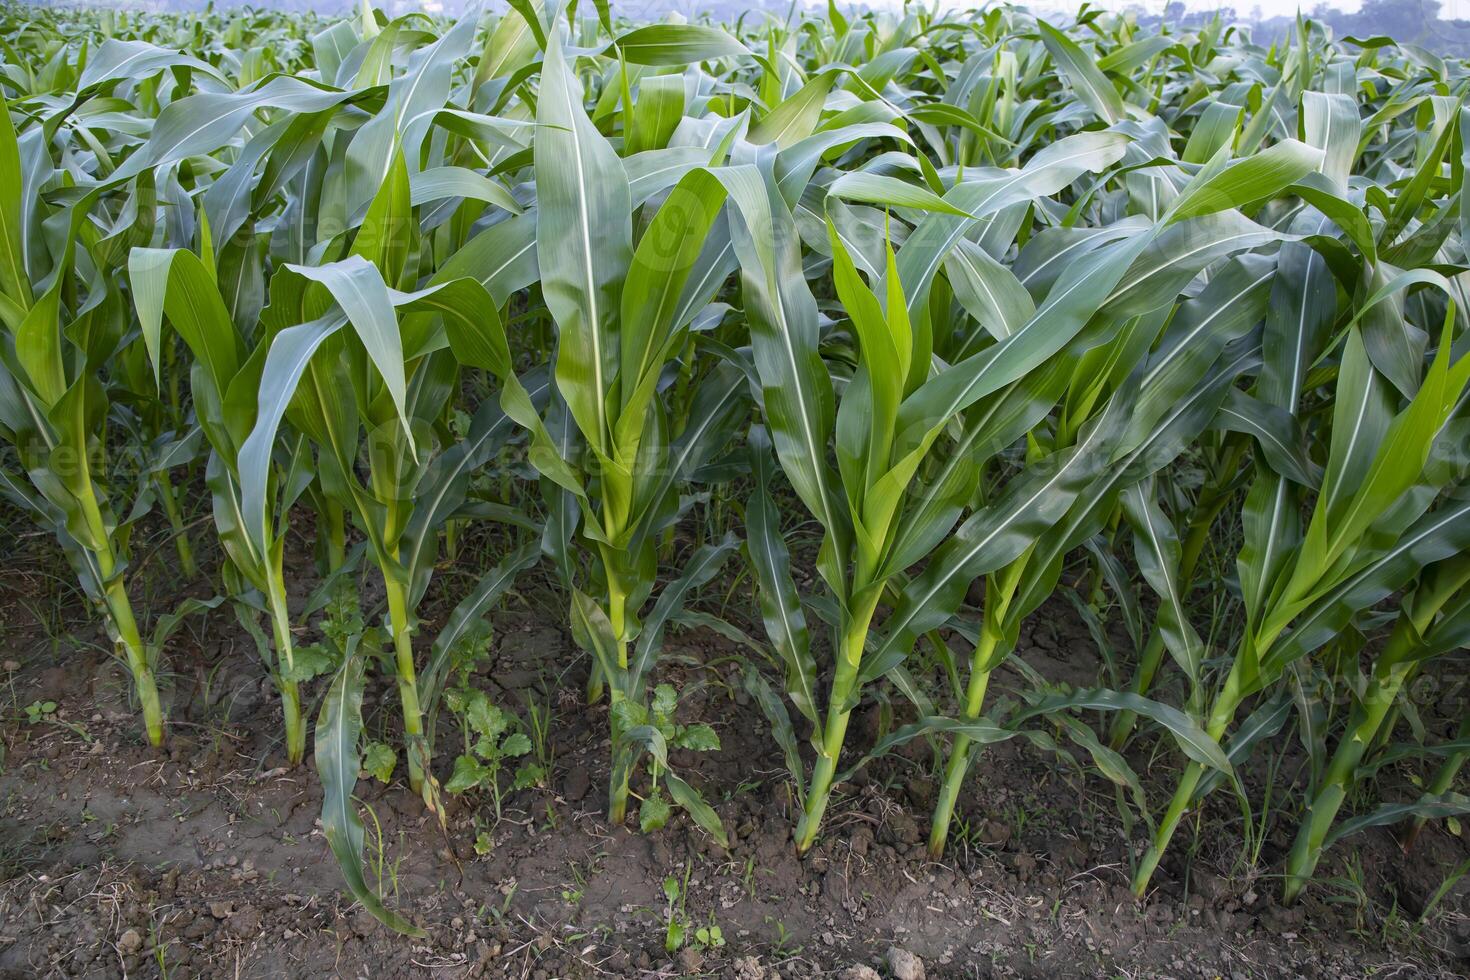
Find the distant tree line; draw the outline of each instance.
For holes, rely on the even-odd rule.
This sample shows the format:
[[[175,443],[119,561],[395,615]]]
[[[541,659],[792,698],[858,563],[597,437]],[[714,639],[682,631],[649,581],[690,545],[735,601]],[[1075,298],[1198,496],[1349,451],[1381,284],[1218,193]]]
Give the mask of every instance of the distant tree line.
[[[1385,35],[1397,42],[1418,45],[1443,56],[1470,58],[1470,20],[1442,18],[1440,0],[1364,0],[1358,11],[1346,12],[1321,2],[1303,14],[1330,28],[1337,37],[1356,37],[1362,39]],[[1255,41],[1265,44],[1288,39],[1296,28],[1296,15],[1267,16],[1258,2],[1249,8],[1223,5],[1216,11],[1188,11],[1183,3],[1175,1],[1167,5],[1163,14],[1145,12],[1141,7],[1133,9],[1141,26],[1157,26],[1162,20],[1175,27],[1189,28],[1213,19],[1217,13],[1227,21],[1249,26]]]

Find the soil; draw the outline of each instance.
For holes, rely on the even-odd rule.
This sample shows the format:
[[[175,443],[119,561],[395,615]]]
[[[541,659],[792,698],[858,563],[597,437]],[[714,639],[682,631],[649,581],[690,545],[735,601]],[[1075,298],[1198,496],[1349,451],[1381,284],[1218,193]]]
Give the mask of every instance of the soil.
[[[1406,859],[1388,828],[1365,832],[1331,854],[1304,902],[1282,908],[1274,869],[1288,844],[1295,813],[1271,813],[1255,864],[1243,860],[1239,804],[1220,792],[1159,871],[1156,890],[1141,904],[1128,894],[1128,858],[1147,830],[1120,817],[1112,785],[1019,743],[988,747],[973,769],[946,860],[928,861],[923,842],[933,790],[930,749],[920,740],[862,772],[836,798],[819,846],[798,859],[791,842],[793,811],[781,755],[762,716],[741,689],[732,645],[702,629],[672,633],[662,674],[682,689],[681,721],[706,720],[722,740],[718,753],[675,753],[673,760],[716,808],[732,839],[728,854],[680,815],[654,834],[608,824],[604,804],[609,752],[606,703],[585,704],[585,662],[560,626],[564,603],[540,572],[530,573],[495,618],[494,660],[478,680],[505,706],[532,699],[552,712],[550,786],[509,793],[498,825],[486,799],[452,798],[446,834],[402,783],[362,779],[357,792],[368,808],[368,879],[429,935],[416,941],[391,933],[347,897],[317,820],[321,796],[312,767],[284,768],[274,694],[230,616],[196,618],[169,643],[165,689],[171,729],[164,751],[143,745],[124,673],[111,658],[48,540],[16,539],[0,592],[5,667],[0,790],[0,976],[333,977],[829,977],[1442,977],[1470,970],[1470,887],[1453,876],[1470,849],[1441,824],[1430,825]],[[1018,655],[1052,681],[1086,680],[1097,648],[1067,603],[1055,602],[1022,637]],[[1152,801],[1168,793],[1177,754],[1147,736],[1128,750]],[[859,750],[905,710],[900,700],[861,708],[851,741]],[[667,952],[667,878],[679,886],[673,916],[719,934]],[[391,724],[393,700],[380,684],[366,698],[368,728]],[[173,570],[155,558],[145,590],[161,609]],[[1274,777],[1284,783],[1300,762],[1284,734]],[[23,708],[39,698],[58,702],[53,718],[29,723]],[[442,733],[438,763],[446,779],[458,734]],[[448,609],[425,613],[424,645]],[[494,840],[484,856],[473,845],[482,830]]]

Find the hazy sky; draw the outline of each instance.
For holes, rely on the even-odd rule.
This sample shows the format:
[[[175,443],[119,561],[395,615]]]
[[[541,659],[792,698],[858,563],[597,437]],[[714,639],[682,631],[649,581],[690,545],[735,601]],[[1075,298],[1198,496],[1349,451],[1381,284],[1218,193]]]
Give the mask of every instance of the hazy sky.
[[[1248,12],[1258,5],[1266,16],[1294,14],[1298,8],[1309,11],[1318,5],[1318,0],[1304,0],[1299,4],[1293,0],[1183,0],[1189,9],[1210,10],[1220,6],[1234,6],[1238,11]],[[1140,5],[1148,9],[1161,11],[1169,0],[1093,0],[1093,6],[1116,9],[1133,5]],[[1470,0],[1441,0],[1440,16],[1447,19],[1470,18]],[[1361,0],[1327,0],[1327,5],[1343,11],[1356,11],[1360,5]]]
[[[1361,0],[1180,0],[1191,10],[1210,11],[1223,6],[1233,7],[1242,14],[1250,14],[1257,6],[1266,17],[1294,15],[1300,9],[1309,12],[1324,1],[1328,7],[1347,12],[1357,11],[1361,5]],[[1088,0],[1091,6],[1114,10],[1138,6],[1160,14],[1170,0]],[[1470,0],[1440,0],[1440,17],[1447,19],[1470,19]],[[1013,0],[1016,4],[1043,9],[1076,8],[1083,0]],[[941,6],[956,8],[977,6],[984,0],[941,0]],[[905,0],[864,0],[870,6],[899,8]],[[614,9],[618,8],[618,0],[613,0]],[[927,5],[934,0],[919,0]],[[815,0],[805,0],[809,7]]]

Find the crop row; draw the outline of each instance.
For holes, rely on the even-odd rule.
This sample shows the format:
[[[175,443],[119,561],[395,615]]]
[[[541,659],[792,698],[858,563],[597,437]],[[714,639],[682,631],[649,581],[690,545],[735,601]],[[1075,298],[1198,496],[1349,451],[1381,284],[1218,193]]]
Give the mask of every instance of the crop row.
[[[942,854],[965,776],[985,746],[1015,737],[1097,770],[1152,830],[1133,877],[1141,896],[1182,821],[1216,791],[1250,798],[1238,770],[1293,726],[1311,758],[1284,889],[1294,898],[1334,840],[1364,827],[1464,813],[1455,782],[1470,742],[1464,705],[1441,705],[1459,732],[1428,730],[1406,694],[1417,678],[1448,678],[1470,633],[1470,414],[1466,410],[1470,128],[1467,67],[1382,38],[1335,40],[1306,20],[1290,43],[1266,48],[1219,21],[1192,33],[1140,33],[1127,18],[1088,11],[1062,30],[1018,9],[808,19],[625,26],[608,10],[517,0],[503,16],[320,19],[249,11],[182,16],[5,8],[0,86],[0,490],[59,542],[130,672],[148,740],[167,736],[155,678],[168,635],[186,615],[234,616],[277,688],[288,761],[305,759],[311,698],[327,835],[355,895],[383,920],[412,931],[363,881],[357,776],[404,758],[408,786],[442,817],[442,793],[499,785],[500,766],[530,747],[502,710],[468,686],[498,599],[532,565],[545,562],[565,599],[566,627],[593,664],[588,696],[610,702],[609,820],[660,827],[675,807],[722,842],[721,821],[668,751],[715,747],[709,727],[676,724],[677,691],[656,681],[669,628],[714,628],[750,652],[744,680],[783,750],[800,811],[795,847],[816,841],[833,791],[856,767],[914,738],[935,747],[931,854]],[[208,533],[222,555],[209,598],[158,614],[136,608],[128,588],[134,528],[156,507],[170,525],[184,577],[198,577],[191,538]],[[1051,598],[1094,628],[1105,666],[1085,689],[1051,684],[1015,656],[1022,627]],[[435,572],[460,560],[468,528],[489,522],[505,546],[435,634],[414,642]],[[401,719],[396,748],[363,737],[362,691],[374,670],[394,681]],[[1151,801],[1122,750],[1143,738],[1185,760],[1171,798]],[[874,746],[848,736],[851,713],[879,688],[911,706]],[[1418,798],[1372,807],[1376,772],[1426,758],[1434,773]],[[731,574],[755,582],[748,620],[718,620],[690,600]],[[466,750],[442,785],[434,723],[446,704],[466,730]],[[287,581],[292,528],[314,535],[320,584]],[[378,577],[384,601],[360,611],[355,582]],[[1003,697],[988,686],[1004,664],[1027,681]],[[820,534],[792,574],[798,525]],[[201,493],[208,532],[184,518]]]

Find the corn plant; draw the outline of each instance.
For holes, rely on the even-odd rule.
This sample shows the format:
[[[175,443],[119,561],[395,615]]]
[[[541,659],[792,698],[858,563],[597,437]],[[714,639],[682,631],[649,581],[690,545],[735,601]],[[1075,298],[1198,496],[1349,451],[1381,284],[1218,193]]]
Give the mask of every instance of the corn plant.
[[[1306,490],[1302,468],[1266,451],[1241,512],[1247,537],[1238,561],[1247,623],[1226,679],[1199,717],[1214,737],[1221,736],[1246,696],[1275,682],[1286,668],[1331,635],[1306,628],[1330,621],[1339,629],[1349,614],[1373,604],[1436,556],[1416,533],[1456,513],[1455,507],[1427,512],[1439,491],[1459,480],[1454,454],[1445,448],[1465,383],[1464,367],[1451,356],[1459,288],[1426,270],[1399,271],[1387,263],[1356,278],[1361,300],[1328,340],[1335,314],[1330,249],[1314,255],[1303,245],[1287,245],[1266,324],[1263,368],[1254,398],[1272,409],[1261,442],[1293,443],[1290,431],[1313,379],[1307,368],[1336,356],[1336,382],[1330,429],[1325,441],[1327,461],[1304,536],[1295,513]],[[1412,179],[1403,204],[1389,207],[1390,226],[1375,232],[1342,193],[1355,148],[1330,134],[1351,110],[1342,97],[1306,91],[1302,94],[1301,115],[1309,139],[1323,146],[1326,163],[1321,177],[1300,190],[1315,207],[1293,218],[1293,227],[1310,234],[1335,224],[1361,257],[1337,264],[1345,272],[1353,261],[1373,262],[1405,225],[1392,226],[1422,206],[1428,183],[1423,168]],[[1135,889],[1142,893],[1179,819],[1195,799],[1202,773],[1190,765],[1134,877]],[[1453,144],[1452,114],[1447,114],[1420,142],[1419,165],[1433,168]],[[1437,314],[1419,295],[1412,324],[1402,292],[1419,284],[1434,286],[1446,297]],[[1325,799],[1304,839],[1323,839],[1333,806]],[[1426,372],[1421,367],[1434,316],[1440,317],[1439,346]],[[1315,848],[1303,842],[1292,864],[1301,868]],[[1411,254],[1395,247],[1399,261]]]
[[[1348,616],[1396,589],[1428,563],[1452,556],[1462,546],[1457,535],[1465,505],[1452,498],[1439,507],[1431,507],[1458,467],[1435,459],[1434,448],[1470,379],[1470,360],[1451,358],[1450,341],[1455,307],[1450,303],[1438,351],[1415,395],[1397,411],[1368,355],[1356,317],[1344,335],[1336,385],[1329,456],[1322,484],[1305,531],[1293,526],[1284,498],[1290,491],[1284,480],[1269,470],[1257,479],[1245,503],[1247,537],[1239,562],[1248,623],[1226,677],[1214,693],[1203,716],[1212,737],[1220,738],[1246,696],[1275,680],[1296,659],[1307,654],[1345,624]],[[1202,779],[1203,767],[1189,764],[1133,879],[1135,890],[1142,893]],[[1296,376],[1299,354],[1288,347],[1287,382]],[[1286,553],[1280,546],[1288,540],[1301,542]],[[1263,384],[1283,377],[1263,372]]]
[[[0,237],[5,255],[0,263],[0,294],[3,298],[3,356],[0,365],[0,426],[19,472],[7,464],[2,474],[7,495],[56,536],[88,598],[99,606],[116,654],[131,674],[148,741],[156,747],[164,740],[164,717],[155,678],[159,649],[145,641],[126,586],[133,526],[151,507],[154,475],[168,463],[150,463],[137,468],[142,481],[126,511],[126,472],[110,437],[113,394],[119,389],[102,367],[130,338],[120,292],[109,279],[129,245],[148,240],[154,217],[153,183],[145,179],[116,191],[124,206],[121,221],[94,220],[88,209],[102,191],[90,190],[82,202],[47,216],[49,209],[27,195],[51,170],[38,126],[26,132],[34,149],[24,174],[20,145],[8,105],[0,107],[0,172],[6,185],[0,193]],[[62,239],[54,250],[33,248],[48,217],[57,220]]]
[[[1315,791],[1286,865],[1285,899],[1292,902],[1312,876],[1340,808],[1354,784],[1366,751],[1376,742],[1403,687],[1427,659],[1464,645],[1470,562],[1461,554],[1427,566],[1398,616],[1382,650],[1374,660],[1372,674],[1351,713],[1338,746]],[[1425,793],[1433,799],[1449,791],[1451,780],[1439,775]]]
[[[1470,722],[1462,719],[1454,740],[1443,747],[1440,753],[1446,757],[1427,786],[1425,796],[1432,799],[1444,799],[1450,794],[1462,769],[1470,754]],[[1413,847],[1428,820],[1432,817],[1462,812],[1459,806],[1444,813],[1436,813],[1431,807],[1415,807],[1403,832],[1402,841],[1404,852],[1408,853]]]
[[[753,308],[754,349],[778,457],[802,500],[827,531],[818,566],[842,609],[835,669],[817,756],[797,837],[803,851],[814,841],[830,793],[849,718],[865,684],[901,665],[916,638],[949,619],[969,583],[955,557],[972,578],[990,561],[1008,562],[1026,548],[1015,527],[1047,522],[1047,507],[1065,507],[1065,496],[1048,496],[1045,483],[1009,494],[984,516],[988,525],[975,542],[955,543],[948,561],[937,554],[926,572],[905,585],[875,655],[864,658],[872,617],[889,583],[943,542],[971,491],[979,463],[1033,426],[1055,375],[1036,369],[1077,337],[1149,239],[1140,235],[1127,246],[1079,265],[1013,333],[936,374],[926,363],[933,336],[913,331],[937,265],[970,224],[1063,188],[1082,175],[1120,159],[1127,140],[1108,134],[1079,134],[1042,151],[1017,172],[986,172],[951,189],[943,199],[917,198],[931,209],[897,255],[888,247],[883,300],[863,284],[834,224],[830,226],[836,290],[859,338],[859,369],[843,393],[855,408],[836,412],[839,476],[832,478],[818,440],[829,425],[830,381],[814,363],[815,324],[793,322],[793,315],[815,310],[779,250],[788,236],[775,225],[773,254],[760,254],[761,234],[742,258],[747,306]],[[944,457],[940,436],[959,415],[989,396],[996,396],[975,412],[979,424],[965,435],[956,458],[927,488],[907,492],[924,459]],[[1105,425],[1091,453],[1079,453],[1046,478],[1054,484],[1103,460],[1112,429]],[[846,419],[861,419],[866,412],[874,418],[871,436]],[[773,597],[790,591],[774,581],[762,583]],[[785,204],[773,194],[767,213],[779,215]],[[864,385],[887,385],[881,402]],[[869,439],[877,449],[878,463],[869,463]]]
[[[547,38],[533,152],[536,163],[536,243],[542,294],[558,330],[554,380],[568,419],[557,425],[563,438],[555,440],[510,371],[508,342],[500,329],[486,344],[481,364],[500,375],[505,412],[531,432],[530,461],[578,504],[579,536],[592,554],[597,600],[577,586],[572,589],[572,628],[611,690],[614,757],[609,813],[615,824],[624,820],[633,766],[642,750],[663,756],[662,738],[648,722],[647,683],[665,623],[687,591],[714,576],[735,541],[727,540],[696,550],[678,581],[663,594],[645,622],[639,615],[653,588],[657,536],[677,515],[677,485],[706,459],[738,412],[742,375],[724,371],[695,401],[679,433],[670,436],[667,411],[655,396],[666,364],[684,349],[691,319],[706,305],[720,278],[723,251],[705,246],[726,191],[710,170],[684,168],[634,248],[632,233],[633,198],[623,162],[585,113],[578,81],[564,55],[557,24]],[[704,827],[723,840],[720,824],[692,787],[669,771],[664,780],[675,799]],[[572,525],[560,524],[562,536],[548,535],[547,542],[565,547]],[[695,33],[690,53],[709,54]],[[637,57],[636,41],[624,50],[625,57]],[[565,554],[555,557],[559,568],[569,567]],[[573,426],[580,440],[567,440]]]
[[[161,330],[164,316],[196,357],[191,384],[195,414],[212,450],[205,478],[211,494],[216,533],[228,559],[224,579],[242,625],[250,632],[281,698],[287,762],[294,765],[304,759],[306,740],[299,686],[327,668],[318,657],[297,661],[283,562],[291,509],[306,485],[316,478],[305,440],[284,447],[267,462],[271,513],[258,534],[250,534],[243,507],[241,450],[257,420],[257,397],[265,364],[265,348],[250,352],[222,299],[213,252],[206,240],[207,261],[185,249],[135,249],[130,259],[130,278],[142,328],[154,351],[162,346]],[[268,641],[256,624],[257,612],[264,612],[271,627]]]
[[[1170,464],[1209,421],[1209,408],[1219,404],[1235,377],[1253,364],[1249,334],[1265,303],[1257,264],[1234,259],[1202,294],[1171,309],[1169,292],[1178,275],[1157,279],[1129,272],[1103,308],[1122,313],[1117,340],[1063,360],[1054,370],[1065,385],[1058,395],[1067,410],[1054,429],[1028,432],[1025,470],[1003,494],[1046,492],[1062,518],[1020,530],[1020,553],[984,576],[984,605],[965,689],[957,692],[967,719],[980,719],[990,676],[1004,661],[1020,633],[1021,624],[1054,589],[1064,556],[1100,531],[1121,508],[1139,533],[1137,559],[1141,574],[1161,595],[1160,624],[1168,635],[1169,653],[1197,679],[1202,656],[1198,639],[1179,607],[1173,577],[1179,541],[1148,496],[1155,472]],[[1148,714],[1216,765],[1221,758],[1200,731],[1160,705],[1099,689],[1089,694],[1090,707]],[[930,853],[942,853],[955,802],[974,752],[963,733],[955,735],[931,826]],[[993,519],[1000,500],[973,515],[955,535],[955,541],[968,540]],[[989,559],[978,553],[969,565],[955,562],[950,544],[935,557],[960,578]],[[1164,320],[1159,305],[1171,321],[1153,356],[1142,363]],[[1073,467],[1079,455],[1092,460]]]

